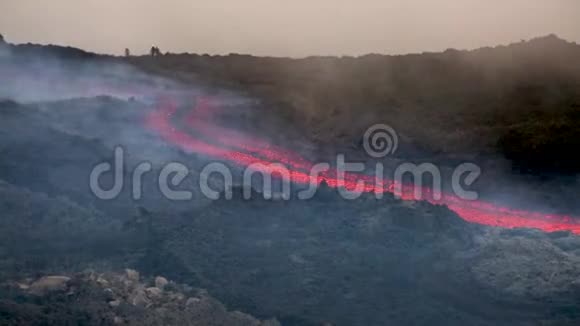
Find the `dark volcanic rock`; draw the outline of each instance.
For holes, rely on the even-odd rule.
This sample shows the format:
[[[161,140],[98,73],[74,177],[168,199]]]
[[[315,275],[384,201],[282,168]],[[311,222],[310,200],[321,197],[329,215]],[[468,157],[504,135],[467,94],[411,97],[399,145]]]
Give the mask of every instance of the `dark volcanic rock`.
[[[165,325],[170,326],[195,325],[204,326],[208,325],[221,326],[280,326],[276,320],[261,321],[249,315],[236,311],[230,312],[219,302],[211,297],[203,290],[187,288],[172,282],[167,290],[152,287],[133,276],[138,272],[128,269],[125,274],[85,272],[68,277],[64,276],[46,276],[29,284],[28,281],[12,282],[1,285],[0,300],[0,324],[5,325],[121,325],[150,326]]]

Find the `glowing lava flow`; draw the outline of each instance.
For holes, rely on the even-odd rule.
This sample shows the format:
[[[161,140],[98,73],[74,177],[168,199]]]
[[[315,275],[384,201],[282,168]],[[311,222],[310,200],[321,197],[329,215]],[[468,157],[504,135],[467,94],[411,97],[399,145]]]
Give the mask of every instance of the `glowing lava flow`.
[[[197,107],[185,116],[184,121],[188,128],[205,139],[210,139],[219,145],[200,140],[188,132],[179,129],[172,120],[178,110],[177,104],[169,100],[163,100],[156,109],[147,117],[147,126],[159,134],[164,140],[190,152],[200,153],[244,166],[261,163],[263,172],[273,173],[277,168],[269,167],[273,163],[282,163],[289,171],[291,181],[298,184],[320,183],[324,181],[332,188],[343,187],[351,191],[357,188],[357,183],[361,183],[365,192],[392,192],[394,185],[392,180],[383,180],[377,183],[374,176],[351,173],[346,174],[342,184],[333,172],[322,173],[314,178],[309,171],[314,164],[287,150],[270,145],[266,142],[245,135],[239,132],[210,124],[209,120],[218,108],[210,104],[209,99],[201,99]],[[444,194],[440,201],[429,200],[435,204],[445,204],[466,221],[479,224],[507,228],[534,228],[549,232],[560,231],[569,231],[580,235],[580,225],[579,220],[570,216],[551,215],[497,206],[491,203],[482,201],[467,201],[450,194]],[[412,187],[403,186],[403,200],[412,200]],[[429,189],[424,189],[423,193],[429,194]]]

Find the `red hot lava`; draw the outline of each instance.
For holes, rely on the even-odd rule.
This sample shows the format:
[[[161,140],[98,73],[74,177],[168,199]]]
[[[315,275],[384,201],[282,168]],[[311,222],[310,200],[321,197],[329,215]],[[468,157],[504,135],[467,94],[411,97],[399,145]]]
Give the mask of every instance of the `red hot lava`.
[[[206,99],[201,99],[198,106],[184,116],[183,123],[204,139],[210,139],[220,145],[215,145],[195,137],[178,127],[172,120],[179,113],[177,103],[164,99],[147,118],[147,126],[160,135],[164,140],[189,152],[201,153],[216,158],[223,159],[242,166],[246,166],[258,163],[262,165],[262,172],[272,173],[277,169],[268,165],[281,162],[288,170],[291,181],[300,184],[319,184],[324,180],[331,188],[343,187],[349,190],[355,189],[361,181],[365,192],[393,192],[394,186],[393,181],[387,179],[377,183],[374,176],[352,173],[346,173],[343,183],[330,171],[312,177],[309,172],[314,164],[306,160],[296,153],[271,145],[264,141],[250,137],[240,132],[213,125],[209,121],[219,108]],[[446,205],[466,221],[484,225],[507,228],[533,228],[548,232],[561,231],[569,231],[580,235],[580,224],[577,219],[570,216],[546,214],[498,206],[486,201],[467,201],[453,195],[443,193],[441,200],[428,200],[433,203]],[[412,187],[404,186],[402,200],[412,200]],[[424,189],[424,193],[429,193],[429,189]]]

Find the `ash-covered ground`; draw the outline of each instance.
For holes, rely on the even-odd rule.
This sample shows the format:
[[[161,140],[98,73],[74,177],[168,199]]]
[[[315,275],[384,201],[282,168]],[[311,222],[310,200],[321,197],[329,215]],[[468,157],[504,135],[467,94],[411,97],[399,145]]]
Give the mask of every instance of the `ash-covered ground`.
[[[368,194],[354,201],[343,200],[333,189],[322,187],[313,200],[264,200],[255,193],[252,200],[241,199],[241,188],[235,188],[233,200],[210,201],[195,191],[194,200],[178,203],[162,197],[154,177],[144,178],[142,200],[133,200],[130,195],[131,168],[143,161],[150,161],[157,172],[165,162],[180,161],[196,172],[208,158],[179,150],[142,127],[143,117],[151,105],[146,98],[91,96],[80,98],[26,100],[15,98],[0,101],[0,284],[0,324],[15,325],[278,325],[577,325],[580,321],[580,238],[568,232],[547,233],[525,229],[508,230],[468,224],[447,208],[423,202],[405,202],[388,195],[379,200]],[[123,145],[126,152],[125,189],[118,198],[106,201],[96,198],[89,188],[89,175],[96,164],[112,160],[115,146]],[[192,190],[199,180],[192,177],[181,185]]]
[[[284,325],[318,325],[326,322],[335,325],[406,325],[447,324],[465,325],[532,324],[575,325],[580,319],[580,238],[565,232],[550,234],[532,230],[503,230],[468,224],[446,208],[422,202],[402,202],[388,195],[379,200],[369,195],[354,201],[346,201],[330,188],[320,189],[315,198],[307,201],[268,201],[255,194],[250,202],[241,198],[241,189],[234,189],[234,200],[202,201],[174,206],[156,193],[141,203],[125,198],[104,202],[93,197],[88,188],[88,176],[94,164],[111,159],[113,144],[106,137],[115,137],[115,124],[101,123],[100,138],[87,128],[76,134],[62,126],[56,107],[65,103],[70,109],[105,116],[112,107],[126,115],[140,107],[140,103],[99,97],[48,105],[23,105],[7,101],[1,103],[0,180],[0,277],[5,284],[55,275],[70,277],[89,268],[102,273],[134,268],[147,277],[163,276],[178,283],[205,289],[232,310],[240,310],[263,319],[276,318]],[[13,320],[25,312],[31,318],[45,318],[26,309],[42,309],[44,302],[21,295],[2,295],[0,319]],[[195,166],[194,158],[171,148],[159,147],[159,153],[189,161]],[[133,160],[146,159],[147,155],[128,146]],[[106,297],[82,298],[107,307]],[[57,288],[50,296],[68,298]],[[88,312],[74,312],[85,316]]]

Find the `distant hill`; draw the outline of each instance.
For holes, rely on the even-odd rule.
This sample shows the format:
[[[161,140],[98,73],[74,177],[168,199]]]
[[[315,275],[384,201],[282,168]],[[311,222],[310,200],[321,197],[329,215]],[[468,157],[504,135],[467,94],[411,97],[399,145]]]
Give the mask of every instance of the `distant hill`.
[[[148,72],[189,83],[209,85],[241,91],[263,100],[265,118],[284,119],[289,127],[301,131],[309,140],[323,148],[362,151],[361,138],[367,128],[375,123],[386,123],[395,128],[401,137],[400,156],[408,158],[477,159],[500,155],[512,161],[516,169],[538,173],[580,172],[580,158],[573,149],[580,144],[580,46],[551,35],[503,46],[487,47],[469,51],[448,50],[441,53],[429,53],[394,56],[371,54],[359,57],[311,57],[300,59],[263,57],[235,54],[216,56],[192,54],[168,54],[157,57],[143,56],[124,58],[98,55],[77,49],[54,46],[24,45],[12,46],[14,53],[20,55],[41,51],[61,59],[124,61]]]
[[[66,47],[54,45],[44,45],[28,43],[26,44],[7,44],[3,46],[9,47],[12,53],[18,56],[23,56],[32,55],[36,56],[42,54],[53,57],[59,59],[93,59],[99,57],[99,55],[79,49],[72,47]]]
[[[366,128],[377,123],[388,123],[400,133],[404,142],[399,153],[404,156],[477,158],[499,154],[513,160],[517,169],[536,172],[580,171],[580,158],[569,148],[577,148],[580,131],[576,118],[580,113],[580,45],[550,35],[504,46],[488,47],[470,51],[448,50],[442,53],[429,53],[392,56],[373,54],[357,57],[312,57],[300,59],[259,57],[235,54],[220,56],[185,54],[166,55],[158,58],[134,57],[127,61],[145,70],[189,82],[206,82],[247,92],[265,101],[265,113],[285,117],[290,124],[307,134],[312,141],[326,147],[339,145],[345,148],[361,149],[360,142]]]

